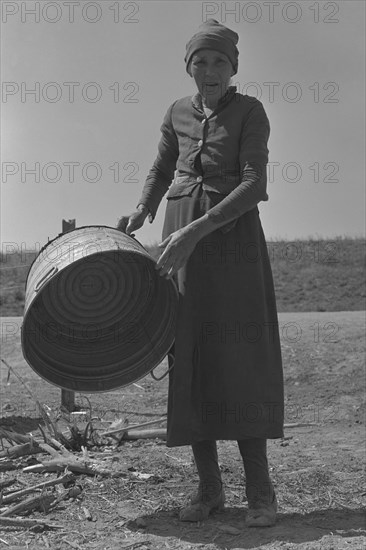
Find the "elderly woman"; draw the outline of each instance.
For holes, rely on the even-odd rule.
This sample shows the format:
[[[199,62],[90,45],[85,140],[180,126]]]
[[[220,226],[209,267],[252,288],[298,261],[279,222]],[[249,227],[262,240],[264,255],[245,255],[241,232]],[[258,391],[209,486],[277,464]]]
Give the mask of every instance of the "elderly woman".
[[[223,507],[225,498],[216,448],[216,440],[236,440],[243,460],[248,504],[246,526],[269,526],[275,523],[277,507],[276,495],[269,476],[266,446],[267,439],[281,438],[283,434],[283,374],[275,297],[271,269],[257,204],[268,199],[266,188],[267,141],[269,136],[269,123],[261,101],[237,92],[230,82],[238,67],[238,34],[212,19],[202,25],[186,45],[185,63],[188,74],[195,79],[197,94],[177,100],[169,107],[162,125],[157,157],[148,176],[135,212],[120,219],[117,228],[129,234],[141,227],[148,216],[151,223],[164,195],[168,190],[161,255],[157,263],[160,275],[175,278],[179,289],[179,301],[174,352],[174,365],[169,378],[167,446],[191,445],[199,477],[198,490],[180,516],[181,521],[202,521],[213,511]]]

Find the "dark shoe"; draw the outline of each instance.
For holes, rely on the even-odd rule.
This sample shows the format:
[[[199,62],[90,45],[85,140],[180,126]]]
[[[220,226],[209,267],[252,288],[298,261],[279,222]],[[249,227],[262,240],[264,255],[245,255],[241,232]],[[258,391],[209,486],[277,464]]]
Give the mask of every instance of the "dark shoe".
[[[271,504],[258,503],[252,506],[249,505],[249,509],[246,518],[245,523],[247,527],[269,527],[275,525],[276,521],[277,503],[276,495],[273,493],[273,498]]]
[[[223,489],[221,489],[220,493],[216,496],[210,499],[203,499],[199,493],[191,499],[191,504],[182,509],[179,516],[180,521],[189,522],[195,522],[207,520],[211,512],[218,510],[223,510],[225,501],[225,494]]]

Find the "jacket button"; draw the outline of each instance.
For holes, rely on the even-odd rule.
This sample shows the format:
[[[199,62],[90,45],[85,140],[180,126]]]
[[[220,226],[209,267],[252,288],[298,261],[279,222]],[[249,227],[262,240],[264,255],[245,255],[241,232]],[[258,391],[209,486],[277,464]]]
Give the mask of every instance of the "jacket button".
[[[196,179],[197,182],[200,183],[203,181],[203,177],[202,176],[198,176]]]
[[[201,147],[203,146],[203,140],[199,140],[198,142],[198,146]]]

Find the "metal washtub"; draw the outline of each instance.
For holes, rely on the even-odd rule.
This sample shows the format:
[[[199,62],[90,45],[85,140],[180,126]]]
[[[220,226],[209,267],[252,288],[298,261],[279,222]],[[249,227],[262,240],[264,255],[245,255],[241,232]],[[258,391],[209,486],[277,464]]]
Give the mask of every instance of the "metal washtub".
[[[25,310],[21,333],[23,355],[33,370],[48,382],[70,390],[88,392],[98,392],[107,391],[128,385],[142,378],[156,367],[167,354],[174,341],[178,293],[175,283],[160,276],[155,269],[155,261],[137,240],[113,228],[105,226],[85,226],[58,236],[43,247],[31,266],[26,283]]]

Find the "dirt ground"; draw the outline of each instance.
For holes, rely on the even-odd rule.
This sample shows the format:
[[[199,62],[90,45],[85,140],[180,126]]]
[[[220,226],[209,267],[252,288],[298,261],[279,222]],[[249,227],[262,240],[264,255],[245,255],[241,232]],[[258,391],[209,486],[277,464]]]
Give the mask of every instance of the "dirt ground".
[[[29,517],[45,519],[64,526],[56,531],[39,532],[3,527],[0,531],[0,549],[48,549],[63,550],[74,548],[102,550],[138,549],[147,550],[174,549],[233,550],[237,549],[360,550],[366,547],[364,463],[365,453],[365,413],[364,370],[365,312],[283,313],[279,315],[285,378],[286,404],[286,423],[301,423],[305,426],[286,428],[284,439],[269,441],[268,450],[271,473],[279,501],[278,522],[273,528],[245,528],[246,507],[243,485],[244,475],[236,442],[219,442],[219,455],[227,499],[225,512],[215,514],[203,523],[183,524],[178,521],[178,512],[196,486],[197,478],[189,447],[167,448],[161,439],[127,441],[115,448],[114,442],[89,450],[89,456],[124,476],[116,478],[79,476],[77,482],[83,488],[80,497],[60,503],[49,515],[34,511]],[[167,379],[158,382],[148,376],[129,387],[103,394],[76,395],[76,402],[85,412],[85,418],[95,418],[95,426],[106,426],[117,417],[127,418],[130,423],[158,418],[166,413]],[[15,376],[1,362],[0,373],[0,426],[24,433],[38,433],[39,411],[35,402]],[[2,356],[21,376],[40,402],[56,413],[60,411],[60,390],[39,378],[23,360],[20,344],[20,318],[2,318]],[[0,473],[0,481],[15,476],[18,482],[11,489],[27,487],[51,478],[57,474],[25,473],[20,469]],[[16,464],[22,467],[36,462],[37,455],[16,460]],[[60,423],[73,422],[71,416],[60,415]],[[165,371],[165,361],[157,368],[157,375]],[[90,512],[91,520],[86,518],[84,507]]]

